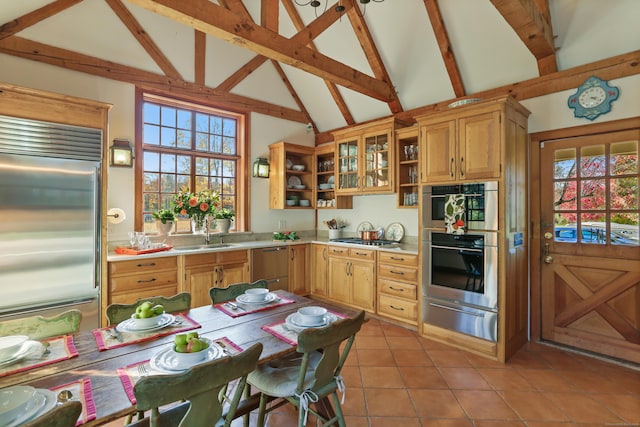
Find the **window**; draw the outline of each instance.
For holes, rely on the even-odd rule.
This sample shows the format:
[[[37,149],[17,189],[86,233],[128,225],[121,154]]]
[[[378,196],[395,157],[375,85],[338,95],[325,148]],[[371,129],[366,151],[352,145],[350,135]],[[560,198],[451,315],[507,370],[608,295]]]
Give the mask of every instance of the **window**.
[[[223,207],[235,210],[235,230],[244,229],[243,195],[246,191],[245,161],[246,143],[244,139],[245,115],[222,110],[209,106],[164,97],[139,91],[138,100],[137,140],[143,142],[135,147],[139,158],[136,173],[136,204],[137,208],[136,229],[149,233],[158,232],[152,213],[162,209],[173,209],[174,196],[182,189],[194,192],[210,189],[218,193]],[[177,217],[175,233],[190,232],[191,225],[188,217]]]

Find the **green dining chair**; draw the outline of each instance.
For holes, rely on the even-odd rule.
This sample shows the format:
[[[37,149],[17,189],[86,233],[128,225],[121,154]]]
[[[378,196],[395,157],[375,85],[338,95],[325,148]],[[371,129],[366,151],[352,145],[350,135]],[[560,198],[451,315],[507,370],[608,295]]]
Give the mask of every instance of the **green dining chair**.
[[[75,427],[75,426],[82,411],[82,403],[78,401],[68,401],[63,404],[55,406],[55,407],[38,417],[22,425],[22,427]]]
[[[165,312],[169,313],[182,312],[189,310],[191,305],[191,294],[187,292],[183,292],[170,297],[156,296],[144,298],[140,298],[131,304],[110,304],[106,309],[106,315],[109,325],[117,324],[131,317],[131,315],[135,310],[138,305],[145,301],[148,301],[155,305],[159,304],[164,306]]]
[[[34,340],[38,340],[68,334],[78,333],[82,318],[82,314],[79,310],[71,309],[54,316],[46,317],[40,315],[15,319],[8,320],[0,322],[0,336],[17,335],[25,335]]]
[[[150,416],[129,425],[131,427],[175,427],[193,427],[230,426],[240,402],[248,374],[255,369],[262,350],[262,343],[257,343],[240,353],[193,366],[184,372],[170,375],[156,375],[144,377],[134,385],[134,394],[137,400],[136,407],[138,411],[151,411]],[[219,399],[220,392],[230,381],[239,380],[230,403],[223,406],[223,401]],[[159,407],[164,407],[181,401],[185,401],[160,412]]]
[[[268,289],[268,282],[262,278],[251,283],[247,283],[243,282],[229,285],[225,288],[218,288],[216,287],[210,288],[209,292],[212,303],[215,304],[233,300],[240,295],[242,295],[247,289],[256,288],[263,288]]]
[[[293,404],[298,410],[298,427],[306,426],[308,412],[310,412],[320,419],[324,426],[334,425],[337,421],[339,426],[344,427],[345,423],[340,401],[337,392],[344,387],[341,375],[341,371],[358,332],[363,324],[365,313],[361,310],[358,315],[352,318],[340,319],[323,328],[307,328],[298,335],[297,353],[289,357],[274,360],[261,365],[248,376],[247,383],[259,391],[260,399],[257,426],[262,427],[267,413],[287,403]],[[311,407],[312,403],[319,402],[331,395],[335,415],[330,418]],[[267,408],[267,401],[277,399]],[[346,341],[342,351],[340,346]]]

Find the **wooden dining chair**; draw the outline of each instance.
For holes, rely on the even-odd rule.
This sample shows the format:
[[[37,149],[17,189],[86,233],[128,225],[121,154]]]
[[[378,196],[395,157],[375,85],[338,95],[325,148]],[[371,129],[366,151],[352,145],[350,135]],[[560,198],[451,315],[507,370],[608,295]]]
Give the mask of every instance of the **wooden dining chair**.
[[[143,377],[134,386],[137,410],[144,411],[150,410],[150,416],[129,425],[131,427],[167,427],[171,426],[192,427],[230,426],[242,396],[248,374],[255,369],[262,350],[262,343],[257,343],[240,353],[197,365],[182,373],[170,375],[159,375]],[[219,399],[220,392],[228,383],[235,380],[238,382],[229,405],[223,407],[223,401]],[[181,401],[185,401],[160,412],[159,407]]]
[[[79,331],[82,318],[82,314],[79,310],[71,309],[54,316],[46,317],[40,315],[15,319],[8,320],[0,322],[0,336],[17,335],[25,335],[34,340],[38,340],[68,334],[76,333]]]
[[[38,417],[22,425],[22,427],[75,427],[75,426],[82,411],[82,403],[78,401],[68,401],[63,404],[55,406],[55,407]]]
[[[187,292],[183,292],[170,297],[156,296],[144,298],[140,298],[131,304],[110,304],[106,309],[106,315],[109,325],[117,324],[131,317],[131,315],[135,310],[138,305],[145,301],[150,301],[154,306],[159,304],[164,306],[165,312],[170,313],[181,312],[189,310],[191,305],[191,294]]]
[[[268,289],[268,285],[267,281],[263,279],[260,279],[250,283],[243,282],[229,285],[225,288],[218,288],[216,287],[210,288],[209,292],[212,303],[215,304],[233,300],[238,296],[243,294],[247,289],[256,288],[263,288]]]
[[[354,317],[338,320],[323,328],[307,328],[298,335],[297,353],[292,356],[274,360],[261,365],[247,377],[248,384],[258,390],[260,397],[257,426],[262,427],[267,413],[289,402],[298,409],[298,427],[306,426],[308,411],[319,418],[325,426],[333,425],[337,422],[339,426],[344,427],[345,421],[337,391],[344,386],[341,375],[341,371],[354,341],[356,333],[360,330],[365,316],[364,310]],[[332,396],[335,415],[322,414],[310,407],[312,403],[319,402],[321,408],[325,402],[320,401]],[[275,398],[281,398],[273,403],[267,408],[266,403]],[[341,350],[343,341],[347,342]]]

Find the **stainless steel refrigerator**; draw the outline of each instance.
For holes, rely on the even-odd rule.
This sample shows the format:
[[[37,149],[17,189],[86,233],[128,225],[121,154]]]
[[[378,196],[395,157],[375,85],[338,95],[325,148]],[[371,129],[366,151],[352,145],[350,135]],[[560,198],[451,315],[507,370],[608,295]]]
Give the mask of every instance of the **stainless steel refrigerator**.
[[[99,326],[100,252],[100,182],[102,134],[101,130],[0,116],[0,320],[37,314],[51,315],[74,307],[83,312],[82,329],[91,329]]]

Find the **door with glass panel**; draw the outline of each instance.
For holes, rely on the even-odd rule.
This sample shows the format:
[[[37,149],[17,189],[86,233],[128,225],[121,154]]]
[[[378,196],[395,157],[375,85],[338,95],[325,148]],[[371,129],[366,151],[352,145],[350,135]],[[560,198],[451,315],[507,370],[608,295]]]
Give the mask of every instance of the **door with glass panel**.
[[[541,335],[543,339],[618,358],[640,363],[640,308],[639,181],[638,150],[640,131],[632,130],[543,142],[540,151],[540,180],[541,296]]]

